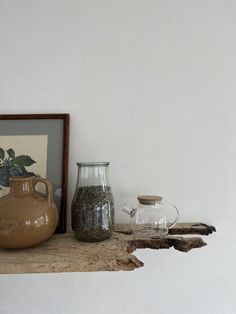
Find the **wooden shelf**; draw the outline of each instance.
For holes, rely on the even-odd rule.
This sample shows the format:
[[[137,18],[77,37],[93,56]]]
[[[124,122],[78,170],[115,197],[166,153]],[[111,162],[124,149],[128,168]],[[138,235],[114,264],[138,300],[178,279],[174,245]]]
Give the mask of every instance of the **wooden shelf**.
[[[150,230],[149,234],[144,236],[141,232],[132,232],[129,225],[115,225],[115,230],[111,238],[102,242],[88,243],[78,241],[74,238],[72,233],[60,234],[56,234],[46,242],[37,247],[28,249],[6,250],[0,249],[0,274],[46,273],[59,272],[80,272],[133,270],[143,266],[143,262],[139,260],[131,253],[139,248],[166,249],[173,247],[177,250],[187,252],[194,248],[199,248],[205,246],[206,244],[201,237],[184,237],[183,235],[193,234],[204,235],[208,235],[215,231],[215,227],[200,223],[180,223],[170,230],[169,235],[162,237],[157,237],[154,231]]]

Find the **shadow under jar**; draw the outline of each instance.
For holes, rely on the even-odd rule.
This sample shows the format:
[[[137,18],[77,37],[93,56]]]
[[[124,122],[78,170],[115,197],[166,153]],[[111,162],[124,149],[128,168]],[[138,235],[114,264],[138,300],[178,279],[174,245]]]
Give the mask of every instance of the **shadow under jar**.
[[[109,180],[109,162],[85,162],[83,163],[77,163],[78,169],[77,185],[72,202],[72,206],[71,210],[72,214],[72,229],[76,239],[87,242],[93,242],[105,240],[110,237],[113,231],[114,219],[114,201]]]

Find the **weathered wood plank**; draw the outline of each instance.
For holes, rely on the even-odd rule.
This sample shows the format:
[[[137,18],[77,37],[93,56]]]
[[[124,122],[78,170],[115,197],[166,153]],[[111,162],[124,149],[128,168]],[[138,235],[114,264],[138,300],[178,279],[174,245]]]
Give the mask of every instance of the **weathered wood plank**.
[[[171,230],[171,234],[163,237],[158,237],[152,229],[148,235],[145,235],[141,232],[133,232],[128,225],[116,225],[114,235],[109,239],[101,242],[93,243],[87,243],[78,241],[74,238],[72,233],[62,234],[56,234],[46,242],[37,247],[28,249],[16,250],[0,250],[0,274],[40,273],[61,272],[80,272],[133,270],[143,266],[143,262],[138,260],[135,256],[130,254],[138,248],[167,249],[172,247],[180,251],[186,252],[194,248],[198,248],[207,245],[200,237],[188,237],[178,236],[181,234],[209,234],[216,230],[214,227],[203,224],[192,224],[178,224]]]
[[[202,223],[177,223],[173,228],[169,229],[169,234],[174,235],[194,234],[204,235],[208,235],[216,231],[215,227],[213,226]],[[126,234],[132,234],[132,230],[130,226],[131,225],[123,224],[117,224],[115,227],[115,232],[118,232]]]

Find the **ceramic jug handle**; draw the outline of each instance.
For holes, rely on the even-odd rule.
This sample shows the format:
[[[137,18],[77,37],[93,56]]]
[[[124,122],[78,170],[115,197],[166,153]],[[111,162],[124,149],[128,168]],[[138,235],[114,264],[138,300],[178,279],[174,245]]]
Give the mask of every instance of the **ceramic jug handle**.
[[[175,226],[179,219],[179,213],[178,209],[175,205],[167,203],[160,203],[163,205],[169,206],[173,208],[176,212],[176,217],[173,223],[169,225],[168,226],[169,229]]]
[[[46,185],[47,189],[47,198],[49,203],[52,203],[53,201],[53,191],[52,184],[47,179],[41,178],[35,178],[34,181],[34,190],[36,185],[36,184],[40,182]]]

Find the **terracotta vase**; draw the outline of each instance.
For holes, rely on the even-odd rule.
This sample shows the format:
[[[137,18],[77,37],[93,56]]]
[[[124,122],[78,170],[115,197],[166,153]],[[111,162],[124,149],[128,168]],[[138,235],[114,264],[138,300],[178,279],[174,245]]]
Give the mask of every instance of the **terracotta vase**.
[[[0,248],[24,248],[36,246],[49,238],[54,232],[57,225],[58,215],[56,206],[53,200],[52,186],[50,182],[46,179],[34,177],[12,177],[10,180],[10,193],[0,199]],[[47,188],[47,195],[40,193],[35,190],[35,185],[40,182],[45,184]]]

